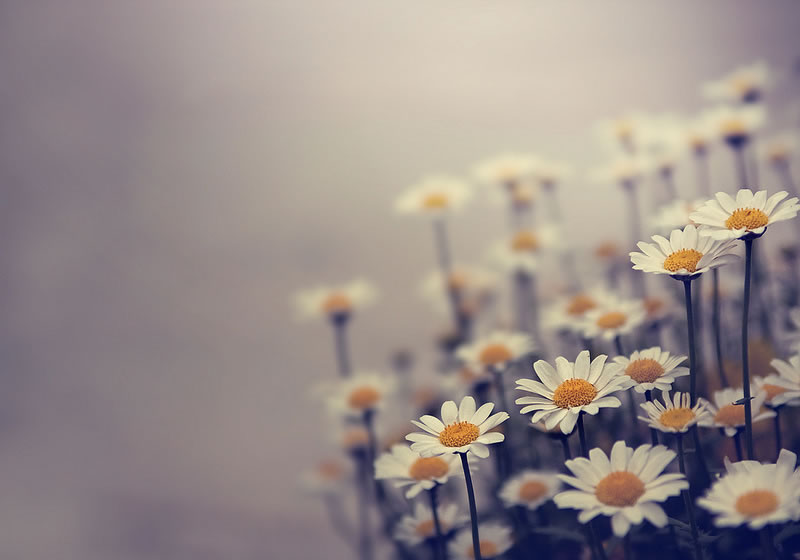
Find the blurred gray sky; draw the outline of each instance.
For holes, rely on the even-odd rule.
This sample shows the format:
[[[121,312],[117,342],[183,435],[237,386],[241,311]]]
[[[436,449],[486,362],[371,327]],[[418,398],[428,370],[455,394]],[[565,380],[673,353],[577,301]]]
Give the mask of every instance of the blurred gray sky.
[[[2,211],[0,245],[3,309],[0,321],[5,390],[0,392],[0,496],[0,555],[6,558],[183,558],[185,550],[206,549],[192,558],[337,558],[347,554],[325,523],[320,505],[295,493],[296,470],[314,460],[327,434],[320,411],[307,404],[307,385],[333,376],[330,342],[325,328],[291,323],[288,297],[295,288],[362,274],[373,278],[384,293],[383,301],[354,326],[357,363],[379,368],[397,345],[424,345],[440,322],[417,298],[417,282],[433,263],[427,228],[420,222],[392,218],[391,201],[398,191],[427,172],[463,173],[475,160],[504,150],[532,150],[586,166],[602,159],[589,131],[593,121],[632,109],[693,111],[703,107],[698,84],[760,57],[785,70],[799,53],[800,3],[734,1],[684,2],[371,2],[61,1],[5,2],[0,9]],[[616,190],[573,183],[563,191],[573,241],[585,244],[584,235],[618,235]],[[455,253],[475,258],[502,229],[502,210],[490,208],[491,216],[473,209],[454,225]],[[784,105],[795,85],[784,83],[773,97]]]

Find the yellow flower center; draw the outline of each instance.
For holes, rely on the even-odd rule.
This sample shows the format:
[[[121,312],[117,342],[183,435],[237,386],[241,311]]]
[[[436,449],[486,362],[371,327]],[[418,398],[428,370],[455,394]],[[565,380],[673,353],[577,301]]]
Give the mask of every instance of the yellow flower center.
[[[595,251],[595,255],[600,258],[610,258],[616,256],[618,252],[618,248],[616,244],[612,242],[603,243],[596,247]]]
[[[772,384],[762,384],[762,389],[766,394],[766,400],[770,401],[777,396],[786,392],[788,389],[784,387],[779,386]]]
[[[665,371],[663,367],[660,363],[653,359],[647,358],[642,358],[630,362],[625,371],[629,377],[638,383],[652,383],[658,379]]]
[[[597,326],[604,329],[612,329],[620,327],[626,322],[627,316],[626,314],[618,311],[611,311],[600,316],[596,321]]]
[[[657,315],[660,310],[665,307],[665,302],[659,298],[653,297],[648,297],[643,300],[643,303],[647,316],[650,317]]]
[[[367,431],[363,428],[350,428],[344,435],[342,439],[342,443],[345,448],[350,449],[357,447],[367,446],[369,442],[369,436]]]
[[[730,427],[737,427],[743,425],[745,422],[745,414],[744,405],[729,404],[721,407],[715,415],[715,421],[720,424]]]
[[[722,122],[720,126],[720,130],[723,136],[727,138],[731,138],[744,137],[748,135],[748,128],[742,120],[735,118],[731,118]]]
[[[531,480],[521,485],[518,493],[519,499],[525,502],[533,502],[538,500],[545,496],[548,490],[548,487],[540,481]]]
[[[512,202],[519,207],[526,207],[532,203],[533,197],[531,190],[517,185],[513,189],[511,194],[512,198]]]
[[[771,513],[776,510],[779,504],[779,500],[777,495],[773,491],[764,489],[757,489],[745,493],[739,496],[735,503],[735,509],[744,516],[752,518],[757,517]]]
[[[567,307],[567,314],[574,316],[581,316],[587,311],[597,306],[596,303],[590,296],[583,294],[578,294],[572,298]]]
[[[435,527],[434,523],[432,519],[428,519],[421,522],[416,526],[415,531],[418,536],[425,538],[430,537],[434,535]]]
[[[689,422],[695,418],[694,412],[688,408],[673,408],[667,410],[661,414],[659,420],[661,424],[667,427],[679,430],[682,430]]]
[[[460,447],[471,443],[477,439],[480,434],[478,426],[468,422],[462,421],[446,426],[444,430],[439,434],[439,439],[442,444],[447,447]]]
[[[493,557],[497,555],[499,550],[496,544],[490,541],[480,540],[479,545],[480,553],[482,557],[487,558]],[[474,558],[474,551],[471,544],[467,552],[467,556],[470,558]]]
[[[495,365],[501,363],[511,360],[513,356],[511,350],[506,345],[499,343],[493,343],[485,346],[481,351],[478,358],[481,363],[487,366]]]
[[[334,461],[322,461],[317,467],[317,472],[321,478],[328,480],[335,480],[340,478],[343,473],[343,469],[341,465]]]
[[[439,457],[433,457],[427,458],[423,457],[416,460],[409,468],[409,475],[416,480],[428,480],[445,476],[449,471],[449,466],[446,461]]]
[[[630,472],[626,471],[616,471],[611,473],[598,482],[595,489],[595,495],[600,502],[606,505],[618,507],[633,506],[637,501],[645,492],[645,485],[637,476]]]
[[[447,287],[451,290],[455,291],[459,291],[466,287],[468,280],[467,275],[462,272],[454,271],[450,275],[447,281]]]
[[[380,399],[380,393],[372,387],[365,386],[354,389],[348,396],[348,405],[352,408],[362,410],[371,409]]]
[[[442,193],[431,193],[424,198],[422,202],[422,208],[430,210],[439,210],[447,208],[449,204],[449,200],[448,196]]]
[[[597,394],[597,389],[590,383],[583,379],[576,378],[565,380],[559,385],[554,392],[553,400],[556,405],[561,408],[569,408],[586,405],[592,402]]]
[[[762,210],[750,208],[740,208],[735,210],[725,222],[725,226],[729,229],[744,229],[751,230],[766,226],[769,222],[769,218]]]
[[[323,311],[330,314],[350,312],[352,306],[352,302],[348,296],[339,292],[332,293],[323,301],[322,306]]]
[[[704,254],[694,249],[681,249],[681,250],[674,252],[667,257],[663,264],[664,268],[671,272],[677,272],[678,270],[685,269],[690,273],[695,273],[697,265],[703,256]]]
[[[540,245],[538,238],[533,232],[526,230],[518,232],[514,235],[511,241],[511,246],[514,251],[521,252],[532,252],[537,250]]]

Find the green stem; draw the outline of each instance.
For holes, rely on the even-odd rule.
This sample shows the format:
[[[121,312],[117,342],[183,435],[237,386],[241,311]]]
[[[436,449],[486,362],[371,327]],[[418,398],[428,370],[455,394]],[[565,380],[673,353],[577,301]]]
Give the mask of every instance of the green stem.
[[[715,340],[715,349],[717,369],[720,380],[720,387],[723,388],[727,386],[727,380],[724,369],[722,346],[720,297],[719,290],[719,269],[715,267],[712,271],[713,277],[713,293],[712,318]]]
[[[742,340],[741,344],[742,352],[742,380],[743,396],[745,415],[745,444],[747,455],[746,459],[755,459],[753,447],[752,432],[752,417],[750,383],[749,374],[748,335],[748,327],[753,253],[753,239],[747,237],[744,239],[746,252],[745,255],[745,267],[744,290],[742,314]]]
[[[699,539],[699,534],[697,526],[693,504],[689,489],[681,491],[689,521],[695,552],[695,560],[703,560],[703,554]],[[677,433],[677,439],[679,463],[680,472],[686,476],[686,470],[684,454],[683,438],[683,434]]]
[[[650,428],[652,445],[654,446],[659,444],[658,432],[655,428]],[[653,402],[652,391],[648,389],[645,393],[645,399],[649,402]]]
[[[469,506],[471,521],[472,538],[473,546],[473,558],[476,560],[482,560],[480,548],[480,542],[477,511],[474,490],[467,457],[467,453],[459,453],[461,459],[464,476],[467,489]]]
[[[447,552],[442,532],[438,513],[437,500],[438,483],[430,489],[429,494],[435,533],[435,544],[434,549],[436,552],[436,557],[442,560],[447,560]]]

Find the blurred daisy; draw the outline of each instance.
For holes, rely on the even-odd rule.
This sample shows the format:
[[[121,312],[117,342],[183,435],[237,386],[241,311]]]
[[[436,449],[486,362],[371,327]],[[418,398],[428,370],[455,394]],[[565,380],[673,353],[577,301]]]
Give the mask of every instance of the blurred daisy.
[[[425,178],[420,182],[411,186],[401,195],[397,199],[395,203],[395,210],[402,214],[438,215],[459,209],[471,198],[471,191],[466,183],[456,178],[448,176],[430,176]]]
[[[785,166],[789,164],[794,153],[797,151],[798,141],[796,134],[786,132],[766,139],[760,147],[761,157],[769,163],[778,167]]]
[[[375,462],[375,479],[394,479],[394,486],[398,488],[409,486],[405,496],[410,499],[415,497],[423,490],[429,490],[437,484],[444,484],[452,476],[461,476],[463,473],[460,461],[456,455],[445,455],[434,457],[422,457],[407,445],[399,444],[392,446],[391,450],[380,455]]]
[[[374,373],[365,372],[355,374],[351,377],[339,381],[335,384],[326,383],[320,386],[319,391],[328,393],[326,399],[329,408],[334,412],[353,417],[361,417],[365,413],[383,407],[395,389],[397,383],[393,377]]]
[[[377,295],[377,291],[371,283],[360,279],[338,286],[323,286],[298,292],[294,298],[295,307],[300,319],[313,318],[330,318],[347,317],[373,303]]]
[[[800,209],[800,205],[795,197],[785,200],[789,193],[782,191],[774,194],[768,198],[765,190],[754,192],[748,189],[740,189],[735,199],[726,193],[718,192],[713,199],[708,201],[691,216],[692,220],[708,227],[700,229],[700,235],[722,240],[727,239],[737,239],[752,234],[757,236],[763,234],[769,225],[794,218]]]
[[[757,377],[755,380],[757,388],[765,394],[765,404],[775,408],[786,404],[794,406],[800,405],[800,355],[794,355],[787,361],[775,359],[770,362],[771,367],[777,372],[763,377]]]
[[[300,483],[303,490],[311,494],[318,495],[330,495],[340,493],[346,489],[346,484],[350,479],[351,475],[351,471],[342,461],[331,459],[319,462],[317,465],[301,474]]]
[[[688,121],[684,126],[684,140],[692,152],[698,156],[702,156],[706,154],[709,148],[718,138],[718,128],[715,122],[712,122],[708,112],[704,112]]]
[[[556,474],[554,473],[525,470],[505,482],[498,493],[506,507],[523,506],[533,511],[552,498],[561,488],[561,483]]]
[[[683,200],[675,200],[660,207],[651,219],[652,226],[656,231],[665,233],[670,232],[675,229],[682,229],[688,225],[693,224],[690,215],[700,207],[706,200],[699,200],[689,201]]]
[[[601,338],[607,340],[611,340],[618,336],[626,335],[641,326],[646,318],[646,313],[641,300],[625,300],[612,295],[600,301],[598,306],[588,311],[584,315],[581,328],[583,335],[588,338]]]
[[[621,116],[601,120],[595,126],[595,132],[602,143],[611,150],[618,150],[621,148],[630,153],[635,152],[639,146],[643,130],[645,128],[647,117],[642,113],[635,110]]]
[[[492,368],[501,371],[509,364],[522,358],[533,351],[534,347],[532,338],[526,333],[506,331],[495,331],[487,336],[462,346],[456,352],[456,357],[469,366],[475,369],[488,369]]]
[[[593,169],[589,174],[590,180],[599,183],[610,183],[629,186],[634,184],[640,180],[652,167],[650,163],[641,156],[635,157],[620,157]]]
[[[609,394],[626,389],[630,379],[618,375],[605,364],[607,355],[600,355],[590,362],[589,351],[581,351],[573,364],[561,356],[555,359],[555,368],[542,359],[534,363],[534,369],[540,381],[523,378],[518,380],[516,389],[532,393],[537,396],[517,398],[516,404],[525,405],[520,411],[521,415],[534,411],[531,422],[536,423],[543,420],[548,429],[560,423],[562,433],[569,434],[573,429],[580,413],[597,414],[600,408],[618,408],[621,404],[619,399]]]
[[[587,523],[599,514],[610,516],[613,533],[618,537],[626,535],[632,525],[638,525],[645,519],[657,527],[665,527],[668,521],[666,513],[659,504],[690,486],[682,473],[661,474],[665,467],[675,458],[676,454],[662,445],[653,446],[646,444],[635,449],[626,446],[625,441],[617,441],[612,448],[610,458],[599,448],[591,449],[588,458],[583,457],[566,461],[566,466],[576,476],[558,475],[560,479],[577,489],[562,492],[553,497],[558,508],[569,508],[581,510],[577,520],[581,523]]]
[[[501,524],[493,523],[486,523],[479,526],[480,542],[480,551],[481,557],[486,559],[498,557],[510,549],[513,543],[512,538],[512,532],[511,528]],[[449,546],[450,554],[457,560],[474,560],[474,555],[471,530],[464,529],[457,534]]]
[[[738,430],[745,427],[745,415],[744,404],[733,404],[743,398],[743,392],[741,388],[725,388],[714,392],[713,397],[714,403],[702,398],[698,399],[710,411],[710,416],[699,420],[698,425],[705,427],[718,428],[724,430],[725,435],[729,437],[735,436]],[[758,393],[753,399],[751,405],[753,423],[774,417],[775,412],[763,408],[765,393]]]
[[[731,463],[726,459],[726,473],[717,479],[705,495],[697,500],[697,504],[715,515],[714,524],[719,527],[736,527],[746,524],[751,530],[758,530],[769,524],[779,524],[800,519],[800,477],[795,469],[797,455],[783,448],[775,464],[763,464],[750,460]]]
[[[671,398],[669,393],[665,391],[662,395],[663,403],[655,399],[651,402],[640,403],[648,417],[639,417],[639,419],[647,423],[649,427],[668,433],[685,433],[690,428],[702,420],[707,419],[710,415],[703,402],[699,401],[692,407],[690,403],[690,393],[675,392]]]
[[[533,175],[535,179],[543,189],[552,189],[572,175],[572,170],[567,164],[553,160],[540,159],[536,163],[533,169]]]
[[[442,312],[450,312],[448,293],[453,290],[459,295],[462,301],[466,300],[474,302],[481,306],[489,302],[494,297],[497,281],[496,276],[491,272],[480,267],[461,265],[454,265],[448,277],[439,270],[433,271],[426,276],[421,284],[420,292],[425,300],[430,302],[436,309]]]
[[[738,258],[734,253],[736,246],[733,241],[719,241],[713,238],[701,235],[695,225],[688,225],[682,230],[678,229],[672,230],[669,240],[660,235],[651,236],[655,243],[639,242],[637,245],[642,252],[633,252],[629,253],[634,269],[656,274],[685,277],[701,274],[711,269],[735,262]]]
[[[414,547],[427,539],[436,538],[435,527],[431,508],[417,502],[411,515],[404,515],[397,524],[394,537]],[[469,518],[459,513],[458,506],[454,504],[440,505],[437,510],[440,528],[443,535],[468,522]]]
[[[771,83],[771,78],[768,66],[762,60],[736,69],[730,73],[716,80],[705,83],[702,88],[704,95],[711,100],[751,103],[759,100]]]
[[[505,270],[512,271],[534,272],[538,267],[542,254],[546,250],[553,250],[563,248],[560,229],[555,224],[548,224],[535,229],[529,228],[520,230],[494,247],[492,251],[491,256],[498,265]]]
[[[351,454],[360,453],[366,451],[370,444],[370,439],[368,431],[362,425],[348,424],[343,427],[339,435],[339,442],[343,450]]]
[[[529,181],[537,162],[536,158],[531,154],[509,153],[496,156],[481,162],[474,167],[474,175],[481,184],[492,186],[501,186],[510,188]]]
[[[689,375],[689,369],[685,367],[678,367],[688,358],[684,356],[671,356],[669,352],[663,350],[659,347],[653,347],[640,351],[635,351],[629,356],[616,356],[608,367],[618,374],[630,378],[630,384],[637,392],[642,393],[656,389],[663,391],[669,391],[676,378]]]
[[[494,403],[486,403],[476,410],[476,404],[473,397],[465,396],[457,408],[455,401],[446,401],[441,408],[441,420],[431,415],[423,415],[419,421],[411,421],[414,425],[422,429],[425,433],[416,432],[407,435],[406,439],[412,442],[411,449],[424,457],[431,457],[440,455],[472,452],[476,457],[484,458],[489,456],[488,444],[498,443],[504,441],[504,435],[490,430],[507,420],[509,416],[507,412],[498,412],[490,416],[494,407]]]
[[[609,295],[598,290],[594,290],[590,292],[584,292],[572,295],[556,298],[554,302],[545,308],[543,318],[543,324],[547,329],[554,330],[580,330],[582,323],[582,319],[585,313],[598,306],[601,299]]]
[[[764,124],[766,120],[766,114],[763,107],[756,106],[738,107],[722,106],[708,110],[704,116],[718,137],[733,147],[738,147],[747,143],[751,138]]]

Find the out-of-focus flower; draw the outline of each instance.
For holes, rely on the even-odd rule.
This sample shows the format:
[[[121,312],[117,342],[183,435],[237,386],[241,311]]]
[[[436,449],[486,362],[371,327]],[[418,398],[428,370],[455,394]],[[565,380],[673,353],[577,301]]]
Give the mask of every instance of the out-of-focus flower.
[[[558,330],[580,331],[584,314],[599,305],[599,301],[608,296],[605,292],[598,290],[560,297],[545,308],[543,316],[543,326],[547,329]]]
[[[368,431],[362,425],[348,424],[343,427],[339,435],[339,442],[343,450],[349,453],[357,453],[366,451],[368,449],[370,442]]]
[[[398,523],[394,534],[395,538],[412,546],[416,546],[426,540],[436,537],[432,510],[423,504],[416,503],[412,515],[404,515]],[[443,535],[468,522],[470,518],[460,513],[457,504],[447,504],[437,507],[440,528]]]
[[[565,163],[553,160],[540,158],[536,163],[533,170],[533,176],[542,188],[547,189],[551,189],[572,175],[572,170],[570,166]]]
[[[509,364],[517,361],[534,350],[533,339],[526,333],[505,331],[496,331],[473,342],[464,345],[457,349],[456,356],[470,367],[476,369],[485,369],[494,368],[501,371]]]
[[[702,155],[706,154],[711,145],[717,141],[719,137],[719,128],[716,123],[710,119],[715,115],[704,112],[697,116],[688,120],[684,125],[683,136],[685,142],[694,155]]]
[[[358,279],[343,285],[335,286],[322,286],[298,292],[294,298],[295,307],[300,319],[315,318],[327,318],[346,317],[372,304],[377,299],[377,291],[372,284],[362,279]]]
[[[727,101],[747,103],[758,102],[771,84],[771,78],[769,69],[766,63],[761,60],[752,64],[740,67],[720,78],[703,84],[702,89],[704,95],[709,99],[719,101]]]
[[[352,475],[350,468],[343,462],[339,460],[330,459],[321,461],[314,467],[301,473],[300,484],[303,490],[314,495],[330,495],[342,493],[346,488],[346,484],[350,479]]]
[[[422,457],[407,445],[399,444],[392,446],[391,450],[380,455],[375,462],[375,479],[394,479],[394,486],[398,488],[409,486],[405,496],[410,499],[416,496],[423,490],[429,490],[437,484],[444,484],[452,476],[461,476],[463,473],[460,461],[456,455],[445,455],[434,457]]]
[[[474,176],[480,183],[489,186],[501,186],[511,189],[516,186],[530,182],[537,161],[536,157],[530,154],[512,153],[506,153],[485,160],[476,165],[474,169]]]
[[[618,374],[630,378],[632,387],[638,392],[642,393],[656,389],[663,391],[669,391],[676,378],[689,375],[689,369],[685,367],[678,367],[688,358],[684,356],[671,356],[669,352],[663,350],[659,347],[654,347],[639,351],[635,351],[629,356],[616,356],[608,367]]]
[[[431,415],[423,415],[419,421],[411,421],[414,425],[422,429],[425,433],[415,432],[407,435],[406,439],[413,442],[410,448],[424,457],[430,457],[447,454],[472,452],[476,457],[484,458],[489,456],[488,444],[498,443],[504,441],[504,434],[489,431],[508,419],[508,413],[503,411],[491,415],[494,403],[486,403],[476,410],[476,404],[473,397],[465,396],[457,408],[455,401],[446,401],[441,408],[441,420]]]
[[[593,169],[589,174],[589,179],[598,183],[611,183],[621,185],[632,185],[639,181],[652,167],[652,164],[642,156],[627,156],[625,157],[619,157]]]
[[[352,377],[338,381],[334,384],[328,383],[321,385],[319,391],[326,393],[326,401],[331,411],[335,413],[350,417],[361,417],[364,413],[376,410],[384,406],[390,395],[395,391],[396,383],[394,378],[386,375],[367,372],[355,373]]]
[[[745,427],[745,415],[744,404],[733,404],[743,399],[743,390],[739,388],[724,388],[713,393],[713,403],[703,398],[699,399],[710,412],[710,416],[700,420],[697,424],[704,427],[723,429],[726,436],[731,437],[735,436],[738,430]],[[776,412],[763,408],[766,394],[758,393],[753,398],[751,405],[753,423],[773,417]]]
[[[465,182],[453,177],[441,175],[427,177],[410,187],[398,197],[395,203],[395,210],[402,214],[413,214],[437,216],[460,209],[470,198],[472,193],[469,187]]]
[[[538,267],[544,251],[549,250],[557,250],[563,248],[563,236],[559,227],[552,224],[547,224],[535,229],[531,228],[521,229],[505,240],[495,246],[491,252],[491,257],[499,266],[508,271],[521,271],[530,273],[535,272]]]
[[[480,544],[480,555],[485,559],[498,557],[510,549],[513,544],[511,528],[505,525],[494,523],[479,524]],[[455,536],[449,547],[452,557],[457,560],[473,560],[474,556],[471,530],[464,529]]]
[[[525,470],[505,482],[497,494],[507,507],[522,506],[533,511],[552,498],[561,488],[561,483],[555,473]]]
[[[741,146],[748,142],[755,132],[761,128],[766,121],[766,114],[763,107],[757,106],[738,107],[720,106],[709,110],[703,115],[718,138],[735,147]]]
[[[715,515],[714,524],[719,527],[734,527],[746,524],[750,529],[758,530],[769,524],[776,524],[800,520],[800,477],[795,469],[797,456],[790,451],[782,448],[776,463],[762,464],[754,460],[740,461],[735,463],[725,460],[726,474],[717,479],[705,495],[697,500],[698,505]]]
[[[700,199],[692,201],[682,200],[678,199],[671,202],[660,207],[652,217],[651,222],[653,229],[660,233],[666,233],[670,232],[674,229],[683,229],[685,226],[694,224],[689,216],[698,209],[705,201]]]
[[[793,406],[800,406],[800,355],[794,355],[787,361],[774,359],[769,363],[776,373],[762,377],[758,377],[754,379],[757,390],[765,393],[765,404],[775,408],[786,404]]]
[[[633,269],[656,274],[663,274],[675,277],[687,277],[701,274],[711,269],[735,262],[739,259],[734,253],[737,247],[733,241],[720,241],[708,236],[701,236],[695,225],[687,225],[683,230],[673,229],[668,240],[660,235],[651,236],[655,243],[639,242],[637,245],[642,252],[631,252],[630,257],[633,264]]]
[[[652,402],[647,402],[640,404],[648,416],[638,418],[646,423],[652,428],[669,433],[683,433],[703,419],[707,419],[710,414],[703,402],[699,400],[692,408],[690,393],[675,392],[671,398],[669,393],[665,391],[662,395],[663,403],[655,398]]]
[[[645,519],[657,527],[665,527],[668,521],[666,513],[659,504],[690,486],[682,473],[661,474],[665,467],[675,458],[676,454],[662,445],[653,446],[646,444],[633,449],[627,446],[624,441],[617,441],[612,448],[610,459],[599,447],[589,451],[589,458],[582,457],[566,461],[566,466],[575,476],[559,475],[560,479],[577,489],[562,492],[553,497],[558,508],[569,508],[581,510],[577,520],[581,523],[586,523],[600,514],[610,516],[613,533],[619,537],[626,535],[632,525],[638,525]]]
[[[639,147],[643,130],[646,126],[647,121],[647,117],[644,113],[636,111],[631,111],[621,116],[601,120],[595,126],[595,131],[600,141],[605,147],[611,151],[617,151],[621,148],[627,152],[632,153],[636,152]]]
[[[616,337],[626,335],[642,325],[646,318],[646,313],[641,300],[627,300],[614,296],[610,296],[600,301],[598,306],[586,312],[583,317],[582,326],[583,335],[588,338],[601,338],[607,340],[612,340]]]
[[[759,150],[762,158],[769,163],[778,166],[788,165],[797,150],[798,144],[798,139],[796,133],[785,132],[766,139],[759,147]]]
[[[492,272],[475,266],[455,265],[447,278],[441,271],[433,271],[426,276],[421,285],[421,293],[425,300],[430,302],[438,310],[442,312],[450,312],[447,294],[452,290],[457,292],[463,301],[470,302],[480,308],[494,298],[497,282],[497,278]]]
[[[784,200],[789,194],[783,190],[768,197],[765,190],[754,192],[748,189],[740,189],[735,199],[726,193],[719,192],[690,216],[693,221],[707,227],[700,230],[700,236],[709,236],[719,240],[740,238],[752,234],[757,236],[763,234],[769,225],[794,218],[800,209],[798,198],[794,197]]]
[[[600,355],[590,362],[589,351],[581,351],[574,362],[570,362],[563,357],[556,358],[554,367],[544,360],[538,360],[534,365],[534,370],[540,381],[523,378],[516,381],[517,385],[516,389],[532,393],[537,396],[517,398],[516,404],[524,405],[520,413],[534,412],[530,422],[536,423],[544,419],[547,429],[559,423],[563,434],[569,434],[573,429],[580,413],[597,414],[600,408],[616,408],[621,405],[620,400],[610,394],[627,388],[630,380],[606,366],[607,355]]]

